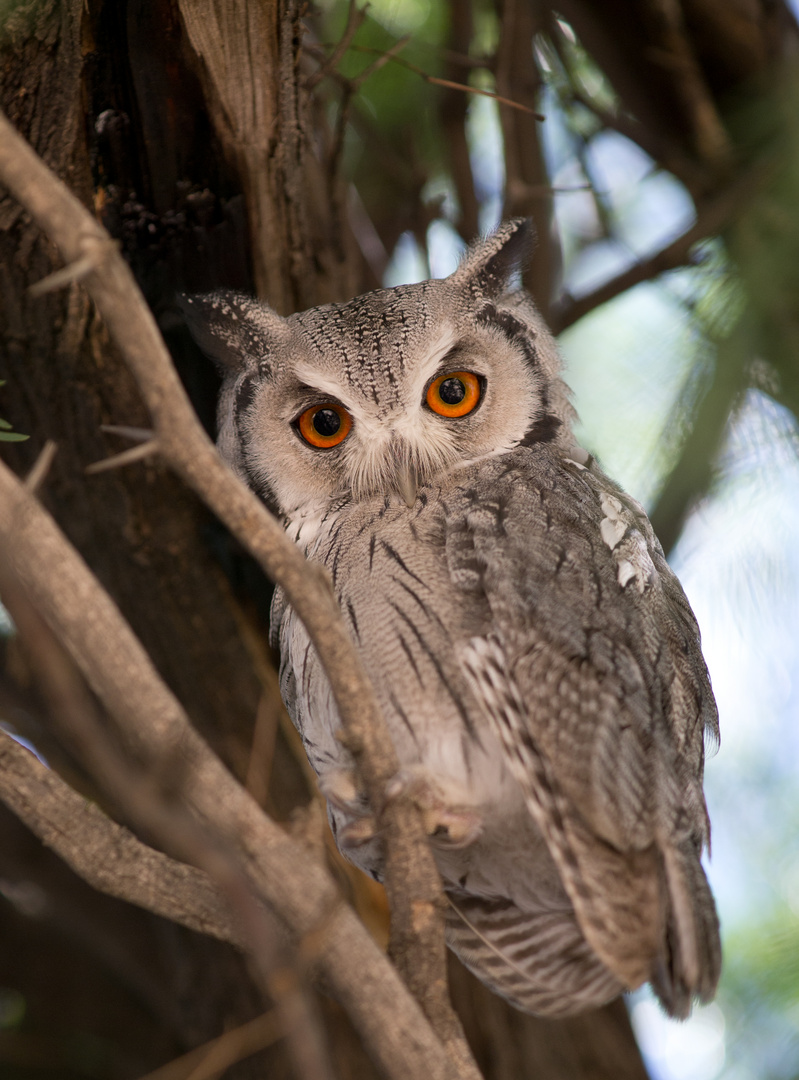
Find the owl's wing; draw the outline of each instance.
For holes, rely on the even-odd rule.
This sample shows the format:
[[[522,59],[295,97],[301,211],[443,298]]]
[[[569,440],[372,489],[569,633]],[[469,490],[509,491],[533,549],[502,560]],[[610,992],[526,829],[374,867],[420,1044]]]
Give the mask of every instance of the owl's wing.
[[[716,911],[698,856],[710,833],[702,790],[704,730],[717,734],[717,717],[695,621],[677,580],[668,567],[643,510],[597,470],[566,460],[556,448],[534,446],[480,466],[480,483],[462,483],[447,501],[447,557],[453,581],[466,592],[478,592],[491,615],[484,634],[470,636],[459,649],[464,672],[507,756],[509,765],[556,863],[586,939],[605,965],[630,988],[650,979],[670,1013],[686,1015],[692,995],[711,997],[718,977],[720,957]]]

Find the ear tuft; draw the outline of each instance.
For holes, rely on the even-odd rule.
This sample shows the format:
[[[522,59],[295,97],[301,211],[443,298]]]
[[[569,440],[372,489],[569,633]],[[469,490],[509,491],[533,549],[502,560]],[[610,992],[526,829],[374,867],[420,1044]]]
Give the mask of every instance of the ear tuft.
[[[243,294],[225,290],[219,290],[209,294],[190,296],[179,293],[177,300],[193,337],[199,348],[225,372],[235,372],[249,366],[262,366],[266,365],[275,340],[285,334],[287,329],[285,321],[267,305]]]
[[[489,298],[496,298],[506,291],[513,274],[522,269],[531,256],[535,238],[532,220],[528,218],[515,218],[502,223],[494,233],[483,239],[476,241],[468,250],[458,268],[448,280],[457,285],[466,285]]]

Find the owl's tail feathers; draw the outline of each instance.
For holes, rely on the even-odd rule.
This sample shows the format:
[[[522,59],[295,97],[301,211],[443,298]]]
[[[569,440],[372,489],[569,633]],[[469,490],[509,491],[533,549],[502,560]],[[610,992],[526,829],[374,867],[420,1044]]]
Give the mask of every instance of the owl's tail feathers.
[[[721,970],[721,949],[718,918],[713,898],[695,846],[691,840],[684,840],[680,845],[664,844],[662,850],[669,901],[665,931],[664,949],[655,962],[651,978],[653,989],[670,1015],[683,1019],[689,1015],[693,998],[698,997],[702,1001],[710,1000],[715,992]]]
[[[521,910],[508,899],[491,900],[458,892],[448,893],[447,942],[460,959],[485,985],[523,1011],[546,1017],[565,1017],[605,1004],[624,991],[625,987],[598,958],[586,941],[571,910],[529,912]]]

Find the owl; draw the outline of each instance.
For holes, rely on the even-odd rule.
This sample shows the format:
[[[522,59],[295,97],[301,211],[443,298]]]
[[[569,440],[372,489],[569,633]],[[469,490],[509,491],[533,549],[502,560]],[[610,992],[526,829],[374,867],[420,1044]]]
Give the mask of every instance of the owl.
[[[522,1010],[555,1018],[586,1010],[648,981],[670,1015],[687,1016],[693,998],[710,999],[720,970],[719,920],[699,857],[710,836],[702,785],[705,737],[718,738],[717,715],[696,621],[641,506],[608,478],[572,435],[573,414],[553,338],[518,280],[532,242],[530,223],[514,219],[471,247],[452,276],[374,292],[282,318],[263,303],[228,291],[192,298],[184,303],[195,339],[225,372],[219,407],[219,448],[235,472],[279,515],[293,541],[328,570],[353,642],[374,685],[402,767],[390,789],[409,792],[420,807],[448,900],[447,943],[484,983]],[[273,597],[271,632],[281,654],[281,691],[328,803],[329,821],[341,853],[379,881],[383,846],[340,731],[340,721],[327,679],[304,627],[278,586]]]

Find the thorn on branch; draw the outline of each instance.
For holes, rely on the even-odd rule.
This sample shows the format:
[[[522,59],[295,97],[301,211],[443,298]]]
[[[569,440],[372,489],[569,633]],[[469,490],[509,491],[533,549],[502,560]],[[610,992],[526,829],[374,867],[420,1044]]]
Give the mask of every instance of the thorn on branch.
[[[103,239],[93,236],[86,236],[80,243],[85,252],[81,257],[29,287],[28,292],[31,297],[37,298],[66,286],[80,281],[101,265],[110,251],[118,248],[118,242],[109,238]]]
[[[154,433],[152,429],[129,426],[101,425],[99,429],[105,433],[117,435],[134,442],[146,442],[154,438]]]
[[[29,492],[34,495],[38,492],[49,471],[57,451],[57,444],[52,440],[47,440],[34,465],[25,480],[24,485]]]
[[[159,439],[153,438],[146,442],[108,458],[93,463],[86,467],[84,471],[87,475],[94,475],[111,470],[146,459],[161,450]]]

